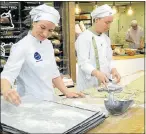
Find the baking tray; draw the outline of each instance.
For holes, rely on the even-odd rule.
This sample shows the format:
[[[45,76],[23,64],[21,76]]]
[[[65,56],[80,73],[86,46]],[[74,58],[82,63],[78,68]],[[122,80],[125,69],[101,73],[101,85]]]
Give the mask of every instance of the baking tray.
[[[22,103],[22,105],[18,107],[15,106],[9,103],[2,101],[1,110],[1,121],[4,132],[26,133],[68,133],[76,131],[79,132],[84,131],[82,132],[89,130],[90,128],[91,127],[87,124],[94,124],[90,126],[93,127],[95,123],[96,124],[100,124],[106,118],[104,114],[100,111],[94,111],[81,108],[63,104],[49,101],[41,101],[32,103],[28,102]]]

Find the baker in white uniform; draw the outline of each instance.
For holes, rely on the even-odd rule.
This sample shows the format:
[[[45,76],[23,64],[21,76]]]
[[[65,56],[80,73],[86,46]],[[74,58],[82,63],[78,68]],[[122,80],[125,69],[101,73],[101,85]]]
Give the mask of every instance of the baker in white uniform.
[[[129,48],[137,49],[138,48],[143,48],[144,46],[144,33],[142,27],[139,26],[137,20],[132,20],[131,22],[131,26],[128,30],[126,34],[126,41],[129,42]]]
[[[20,96],[29,95],[36,98],[43,100],[54,100],[55,96],[54,90],[52,85],[54,84],[66,97],[81,97],[85,96],[81,93],[70,92],[65,86],[60,76],[60,74],[57,67],[54,56],[54,52],[52,44],[47,38],[55,28],[55,24],[59,23],[60,16],[58,12],[55,8],[43,4],[35,8],[30,11],[31,18],[33,22],[33,27],[31,31],[30,30],[27,36],[26,36],[21,40],[15,44],[12,47],[10,55],[2,73],[1,74],[1,92],[5,99],[10,102],[17,105],[21,103],[21,101]],[[17,88],[17,92],[16,90],[12,88],[15,81],[16,78]]]
[[[92,27],[80,34],[76,41],[75,46],[77,53],[78,65],[77,84],[77,88],[78,90],[82,90],[87,89],[93,87],[98,87],[99,83],[102,83],[106,85],[108,84],[106,84],[111,76],[116,79],[116,83],[120,82],[120,76],[113,64],[112,59],[112,55],[111,42],[109,38],[104,32],[108,31],[108,30],[113,19],[112,12],[113,14],[112,8],[107,5],[102,5],[94,10],[91,14],[93,20],[93,24]]]

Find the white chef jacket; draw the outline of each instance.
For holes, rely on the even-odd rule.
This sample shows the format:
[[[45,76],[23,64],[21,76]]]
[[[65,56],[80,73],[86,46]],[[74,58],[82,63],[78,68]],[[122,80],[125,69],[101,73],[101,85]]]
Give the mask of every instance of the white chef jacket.
[[[56,64],[53,47],[51,42],[47,39],[41,42],[31,35],[30,31],[27,36],[26,36],[21,40],[15,44],[12,47],[10,55],[2,73],[1,74],[1,78],[7,79],[11,84],[12,86],[16,78],[17,85],[17,89],[20,96],[27,95],[32,95],[33,97],[38,98],[44,100],[54,100],[55,98],[54,94],[55,96],[54,90],[52,84],[52,79],[60,76],[60,74]]]
[[[144,34],[144,33],[141,27],[139,26],[138,25],[137,30],[135,30],[132,28],[128,29],[127,33],[126,34],[126,39],[131,40],[131,39],[135,42],[133,43],[129,43],[129,47],[135,49],[139,48],[140,46],[140,41],[142,36],[143,38]]]
[[[95,38],[96,43],[98,51],[99,58],[100,70],[101,71],[108,75],[110,78],[110,73],[112,68],[114,67],[114,63],[112,60],[112,55],[111,42],[109,38],[106,34],[103,33],[99,36],[95,35],[95,34],[88,30],[86,30],[86,31],[80,34],[75,43],[75,48],[77,52],[78,65],[77,84],[77,88],[78,90],[82,90],[87,89],[93,87],[97,87],[98,85],[98,79],[93,76],[91,76],[92,71],[95,69],[96,69],[96,61],[94,49],[92,42],[92,36],[96,37]]]

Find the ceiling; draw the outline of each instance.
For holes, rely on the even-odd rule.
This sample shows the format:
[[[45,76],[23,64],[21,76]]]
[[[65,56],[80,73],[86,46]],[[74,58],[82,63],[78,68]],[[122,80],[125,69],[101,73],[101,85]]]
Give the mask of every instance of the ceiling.
[[[99,6],[104,4],[108,4],[108,5],[112,6],[114,2],[115,2],[115,5],[118,6],[126,6],[130,5],[130,1],[94,1],[88,2],[90,1],[80,1],[79,4],[81,4],[85,5],[83,4],[87,5],[88,3],[89,6],[92,5],[90,6],[95,5],[96,2],[97,2],[97,6],[98,4]],[[144,1],[131,1],[131,4],[134,4],[143,2],[144,4]]]

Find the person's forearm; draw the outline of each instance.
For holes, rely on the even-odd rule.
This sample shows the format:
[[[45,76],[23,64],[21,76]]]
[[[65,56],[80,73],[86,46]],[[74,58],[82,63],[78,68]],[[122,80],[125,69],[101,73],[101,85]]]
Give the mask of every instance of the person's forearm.
[[[145,38],[141,37],[140,42],[140,48],[143,48],[144,46],[144,39]]]
[[[95,67],[91,64],[87,63],[89,62],[80,63],[82,62],[78,63],[82,71],[87,75],[91,75],[93,70],[95,70]]]
[[[111,71],[111,75],[115,70],[117,73],[117,69],[116,68],[112,68]]]
[[[132,40],[128,39],[126,39],[127,42],[134,43]]]
[[[67,91],[67,88],[64,83],[61,77],[61,76],[58,77],[53,79],[52,81],[56,88],[58,88],[64,95]]]
[[[2,94],[8,90],[11,89],[11,85],[9,81],[6,79],[1,79],[1,94]]]
[[[95,69],[94,69],[91,74],[93,76],[97,77],[99,71]]]

